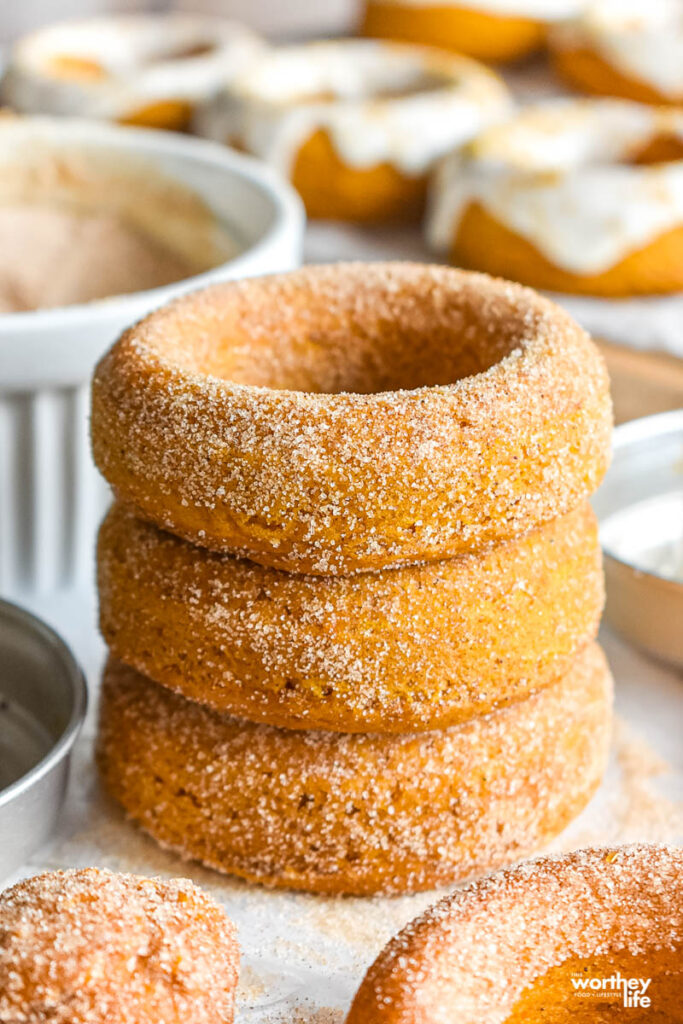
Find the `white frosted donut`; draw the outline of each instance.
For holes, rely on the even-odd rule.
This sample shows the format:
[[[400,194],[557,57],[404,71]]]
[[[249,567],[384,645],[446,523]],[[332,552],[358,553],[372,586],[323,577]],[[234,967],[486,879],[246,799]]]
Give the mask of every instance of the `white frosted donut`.
[[[591,0],[587,7],[565,22],[558,25],[552,34],[551,43],[559,70],[574,85],[588,92],[614,95],[649,102],[683,104],[683,4],[678,0]]]
[[[309,153],[305,146],[320,133],[324,133],[337,160],[347,169],[346,178],[334,182],[338,193],[349,187],[348,175],[388,164],[398,174],[413,179],[427,174],[437,158],[473,137],[477,132],[507,111],[510,98],[500,78],[488,69],[467,58],[413,46],[366,40],[340,40],[314,43],[271,51],[235,78],[197,118],[197,131],[222,142],[238,140],[245,149],[275,166],[298,186],[310,210],[309,192],[323,183],[306,184],[314,169],[304,166]],[[340,216],[332,208],[312,211],[315,216]],[[372,189],[374,183],[365,181],[360,187]]]
[[[1,91],[4,102],[20,112],[89,117],[154,124],[156,115],[162,127],[186,127],[169,121],[160,105],[175,105],[174,116],[188,120],[197,103],[208,98],[230,77],[261,51],[263,45],[247,28],[221,18],[177,14],[102,17],[51,25],[21,39],[12,49]]]
[[[440,251],[450,251],[455,262],[518,280],[533,287],[601,294],[630,294],[676,290],[683,286],[683,261],[672,259],[673,246],[683,248],[683,209],[683,159],[661,159],[661,147],[683,155],[683,111],[662,107],[651,107],[620,100],[578,100],[562,99],[531,106],[503,125],[491,127],[464,150],[444,163],[434,187],[428,230],[431,246]],[[619,277],[621,265],[638,253],[640,262]],[[668,259],[660,259],[654,248],[666,237]],[[490,221],[496,222],[496,244],[491,244]],[[482,230],[481,210],[487,218],[487,233]],[[651,256],[658,275],[645,264]],[[520,243],[534,254],[520,255]],[[504,242],[499,236],[501,227],[508,237]]]

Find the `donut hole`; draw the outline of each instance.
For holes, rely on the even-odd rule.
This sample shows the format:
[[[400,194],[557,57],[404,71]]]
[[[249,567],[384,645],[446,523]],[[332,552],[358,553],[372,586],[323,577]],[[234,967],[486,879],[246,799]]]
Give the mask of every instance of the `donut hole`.
[[[173,331],[163,322],[155,335],[163,345],[163,354],[190,371],[245,385],[321,394],[370,394],[450,384],[488,370],[535,335],[541,314],[520,304],[518,293],[512,296],[503,282],[488,282],[484,288],[444,274],[432,275],[430,267],[394,276],[356,266],[329,288],[325,270],[250,283],[246,289],[230,287],[208,291],[205,302],[193,304],[191,318],[186,303],[177,304]]]
[[[632,1024],[651,1024],[654,1019],[662,1024],[682,1022],[683,978],[681,971],[680,951],[662,949],[640,952],[636,955],[625,950],[606,955],[587,958],[570,958],[541,976],[525,990],[506,1019],[507,1024],[592,1024],[625,1018]]]
[[[177,47],[162,48],[157,52],[149,55],[144,63],[153,64],[167,62],[172,61],[172,62],[188,60],[207,56],[216,52],[217,46],[207,38],[188,43]]]

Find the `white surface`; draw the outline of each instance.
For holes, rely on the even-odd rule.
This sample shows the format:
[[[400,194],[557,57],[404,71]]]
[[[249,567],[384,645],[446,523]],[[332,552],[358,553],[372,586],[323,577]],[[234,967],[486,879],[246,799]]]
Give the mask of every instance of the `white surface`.
[[[188,875],[222,902],[237,925],[243,954],[242,981],[238,1020],[242,1024],[340,1024],[365,968],[390,936],[440,895],[437,891],[404,898],[331,898],[270,891],[222,876],[164,852],[125,820],[122,813],[100,792],[91,760],[96,718],[96,699],[92,699],[88,720],[76,750],[70,790],[59,833],[51,844],[34,856],[17,877],[48,869],[94,865],[161,876]],[[594,843],[658,839],[683,842],[683,750],[679,739],[683,714],[683,676],[645,659],[606,631],[602,637],[616,681],[616,701],[619,720],[607,779],[588,808],[553,845],[552,849],[570,849]],[[66,636],[88,673],[91,698],[95,698],[104,648],[96,632],[93,594],[69,592],[31,603],[33,608]]]
[[[30,119],[2,126],[4,149],[24,146],[58,149],[65,146],[105,153],[113,166],[132,157],[199,193],[242,249],[236,257],[204,273],[162,288],[59,309],[0,316],[0,591],[7,596],[27,588],[42,590],[75,584],[91,578],[94,528],[105,507],[106,492],[90,460],[88,431],[89,379],[97,360],[122,329],[178,294],[218,281],[294,268],[300,261],[304,214],[298,197],[275,173],[254,160],[208,142],[174,134],[123,128],[83,121]]]
[[[281,42],[285,39],[322,37],[328,35],[351,34],[358,23],[363,0],[174,0],[165,0],[166,6],[180,9],[215,13],[237,19],[266,34],[274,41]]]
[[[14,39],[26,32],[57,21],[101,14],[178,10],[196,14],[209,14],[238,20],[275,38],[350,33],[359,20],[361,0],[21,0],[21,3],[6,0],[2,5],[2,18],[0,22],[0,40]]]

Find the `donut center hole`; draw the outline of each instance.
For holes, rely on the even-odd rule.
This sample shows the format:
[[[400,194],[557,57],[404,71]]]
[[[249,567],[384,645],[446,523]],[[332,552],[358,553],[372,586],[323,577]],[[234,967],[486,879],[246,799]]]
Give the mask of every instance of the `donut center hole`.
[[[301,94],[293,98],[292,102],[325,103],[332,103],[347,100],[375,100],[379,101],[396,100],[423,93],[429,93],[445,87],[448,83],[444,76],[422,72],[409,81],[401,83],[381,82],[376,83],[371,87],[355,91],[351,89],[339,87],[335,89],[328,88],[315,93]]]
[[[628,1019],[631,1024],[648,1024],[655,1020],[664,1024],[681,1021],[681,1001],[683,997],[683,973],[679,951],[659,950],[650,953],[634,955],[625,951],[618,951],[611,955],[589,958],[571,958],[538,978],[521,996],[506,1020],[506,1024],[594,1024],[599,1021]]]
[[[216,51],[216,48],[214,44],[206,39],[175,48],[163,50],[149,58],[148,63],[155,63],[171,61],[175,62],[193,59],[206,56]]]
[[[211,325],[194,332],[190,345],[181,339],[170,353],[168,334],[165,340],[165,352],[187,369],[242,384],[312,393],[377,393],[449,384],[485,371],[518,347],[524,327],[511,309],[497,309],[495,315],[473,296],[461,302],[440,290],[418,295],[399,289],[395,292],[363,289],[360,277],[346,296],[320,294],[315,285],[306,293],[299,291],[286,297],[277,295],[251,306],[217,312]]]

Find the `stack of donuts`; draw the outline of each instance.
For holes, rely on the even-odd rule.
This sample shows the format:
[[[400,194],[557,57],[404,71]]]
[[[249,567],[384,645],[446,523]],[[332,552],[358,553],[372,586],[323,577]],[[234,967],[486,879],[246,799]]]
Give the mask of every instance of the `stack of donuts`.
[[[101,528],[98,556],[101,627],[112,654],[104,673],[97,761],[106,788],[134,820],[165,846],[211,866],[263,884],[332,893],[401,893],[449,883],[516,860],[546,843],[582,809],[599,783],[606,762],[612,682],[595,638],[604,595],[596,524],[587,502],[607,466],[612,415],[605,367],[589,337],[557,306],[520,286],[451,268],[401,263],[334,265],[228,284],[183,297],[127,330],[99,364],[93,383],[92,430],[95,459],[118,499]]]

